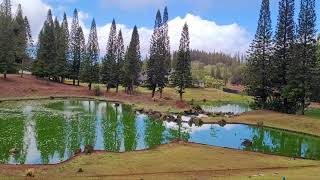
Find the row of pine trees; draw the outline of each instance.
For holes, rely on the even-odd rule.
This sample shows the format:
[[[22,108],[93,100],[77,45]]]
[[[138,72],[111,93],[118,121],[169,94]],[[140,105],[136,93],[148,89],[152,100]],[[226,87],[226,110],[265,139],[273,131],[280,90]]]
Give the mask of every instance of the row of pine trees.
[[[18,6],[17,11],[14,16],[12,13],[10,0],[4,0],[0,7],[0,70],[4,75],[6,79],[7,73],[16,72],[16,66],[18,63],[21,71],[21,75],[23,75],[23,71],[25,67],[26,62],[29,62],[33,52],[32,48],[33,46],[33,41],[31,36],[31,32],[29,22],[27,17],[23,15],[21,5]]]
[[[262,0],[262,4],[259,18],[257,31],[254,39],[251,45],[248,58],[247,67],[246,81],[249,93],[255,97],[256,103],[260,108],[276,110],[286,113],[295,113],[304,114],[304,110],[312,98],[316,98],[320,91],[320,64],[319,53],[317,56],[316,16],[315,9],[315,0],[300,0],[300,10],[297,23],[295,20],[295,0],[280,0],[279,5],[279,11],[275,33],[273,36],[271,21],[269,0]]]
[[[117,30],[116,22],[113,19],[106,49],[106,54],[102,59],[99,47],[96,23],[93,18],[90,33],[86,42],[83,30],[79,23],[78,12],[76,8],[74,11],[70,31],[67,16],[64,12],[62,23],[57,18],[53,19],[52,10],[48,10],[47,17],[39,34],[37,44],[34,49],[30,29],[27,17],[23,18],[22,8],[20,4],[15,18],[11,14],[11,4],[10,0],[3,0],[1,5],[0,32],[0,72],[4,73],[4,78],[10,70],[21,70],[23,73],[23,60],[34,58],[31,69],[33,74],[39,78],[45,78],[49,80],[62,83],[67,79],[71,79],[74,85],[78,85],[82,82],[88,83],[90,91],[93,83],[99,83],[105,84],[108,92],[113,87],[118,92],[119,86],[123,86],[128,94],[132,94],[135,86],[140,84],[142,73],[142,66],[138,28],[135,26],[132,33],[130,44],[125,48],[124,42],[121,30]],[[152,91],[153,98],[158,87],[161,98],[163,90],[171,80],[177,88],[181,98],[185,88],[191,86],[192,81],[191,72],[190,45],[188,27],[186,23],[183,29],[177,61],[175,67],[171,67],[171,61],[168,20],[169,20],[168,10],[166,6],[162,18],[161,11],[157,11],[153,35],[151,39],[150,50],[150,56],[147,60],[147,85]]]

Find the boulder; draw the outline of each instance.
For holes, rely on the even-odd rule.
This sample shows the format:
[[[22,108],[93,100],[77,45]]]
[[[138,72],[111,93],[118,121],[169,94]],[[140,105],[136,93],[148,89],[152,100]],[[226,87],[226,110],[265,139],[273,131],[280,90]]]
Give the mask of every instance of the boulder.
[[[251,145],[253,144],[251,140],[247,139],[245,139],[241,144],[242,146],[247,147],[253,146]]]
[[[19,149],[15,148],[11,148],[13,149],[10,149],[9,153],[13,155],[15,155],[19,153]]]
[[[27,177],[34,177],[35,175],[35,169],[31,168],[33,169],[27,169],[25,173]]]
[[[93,146],[88,144],[89,145],[85,145],[84,152],[86,154],[91,154],[94,150]]]
[[[189,122],[189,125],[192,126],[192,124],[196,124],[194,125],[199,126],[203,125],[203,121],[199,118],[197,117],[192,117]]]

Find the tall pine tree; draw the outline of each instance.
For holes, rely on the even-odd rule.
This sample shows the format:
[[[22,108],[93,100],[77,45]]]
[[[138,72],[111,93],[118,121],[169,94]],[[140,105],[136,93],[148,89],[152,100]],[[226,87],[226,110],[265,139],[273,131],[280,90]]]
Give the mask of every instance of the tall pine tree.
[[[87,47],[86,56],[83,63],[82,62],[81,71],[81,80],[88,83],[89,90],[91,90],[92,84],[93,83],[95,83],[99,81],[99,65],[98,63],[100,50],[99,49],[98,39],[96,25],[94,18],[91,25],[91,26]]]
[[[27,56],[26,52],[28,41],[26,26],[23,15],[21,4],[19,4],[17,9],[16,16],[14,20],[14,24],[15,42],[16,46],[15,47],[15,61],[16,63],[20,64],[21,78],[23,75],[23,71]]]
[[[141,70],[141,60],[140,47],[140,43],[138,31],[137,27],[135,26],[133,30],[133,31],[129,47],[128,48],[126,53],[124,65],[123,70],[124,68],[124,74],[123,83],[126,88],[128,94],[132,94],[134,89],[134,86],[139,84],[139,78]]]
[[[314,67],[316,67],[316,21],[315,4],[315,0],[301,0],[299,17],[298,17],[297,40],[295,51],[296,55],[292,64],[289,69],[288,88],[288,97],[295,105],[294,107],[298,113],[303,114],[307,103],[310,99],[311,92],[312,86],[317,83],[313,82],[312,81],[315,75],[314,73],[318,74],[320,72],[314,72]]]
[[[11,1],[9,0],[3,0],[2,5],[0,16],[0,46],[0,70],[3,74],[5,79],[7,78],[7,74],[10,70],[14,70],[15,68],[15,46],[13,26],[13,21],[11,9]]]
[[[75,9],[73,14],[73,18],[71,27],[70,38],[70,55],[69,70],[70,78],[74,79],[73,80],[73,85],[75,85],[77,79],[78,81],[79,77],[81,58],[81,52],[79,30],[80,27],[79,22],[78,13],[77,9]]]
[[[158,10],[156,17],[153,34],[152,37],[150,47],[150,59],[148,60],[147,67],[147,80],[149,88],[152,90],[152,97],[154,97],[156,89],[158,85],[158,82],[160,74],[160,62],[162,57],[161,56],[161,33],[162,19],[160,11]]]
[[[178,88],[178,92],[180,96],[180,100],[181,102],[183,97],[182,97],[185,92],[185,88],[190,87],[192,84],[191,64],[190,49],[190,45],[189,32],[187,23],[183,26],[183,30],[181,36],[177,62],[174,71],[173,79],[174,85]]]
[[[255,97],[256,103],[264,108],[267,106],[267,101],[270,94],[270,58],[272,51],[272,34],[270,13],[269,0],[262,0],[262,2],[256,35],[250,47],[248,58],[247,69],[247,88],[249,93]]]
[[[107,47],[107,53],[104,59],[103,64],[102,70],[101,74],[103,83],[105,83],[107,87],[107,91],[109,91],[110,88],[116,87],[117,82],[116,81],[116,75],[117,77],[116,70],[116,56],[117,46],[116,48],[117,42],[117,33],[115,20],[113,19],[110,31]]]
[[[274,53],[271,64],[272,68],[271,71],[271,75],[272,85],[274,93],[272,94],[276,95],[280,93],[281,98],[274,98],[273,107],[271,108],[275,109],[280,110],[286,113],[290,112],[289,108],[293,105],[288,101],[287,93],[291,90],[287,89],[288,79],[288,70],[290,65],[293,61],[294,57],[295,30],[294,15],[294,9],[295,5],[294,0],[281,0],[279,3],[279,12],[277,26],[274,43],[275,44],[274,49]]]
[[[124,71],[123,73],[124,57],[125,55],[124,42],[122,34],[122,33],[121,29],[118,34],[117,39],[116,48],[117,46],[116,55],[116,61],[117,59],[116,70],[115,68],[117,76],[115,77],[116,79],[116,92],[118,92],[118,90],[119,86],[122,82]]]

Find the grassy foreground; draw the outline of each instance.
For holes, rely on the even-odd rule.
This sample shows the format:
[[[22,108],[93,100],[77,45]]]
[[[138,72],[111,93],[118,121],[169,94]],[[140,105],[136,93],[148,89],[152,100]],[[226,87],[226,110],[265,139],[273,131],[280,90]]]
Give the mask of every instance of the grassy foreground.
[[[202,145],[190,144],[180,142],[161,146],[152,150],[123,153],[111,153],[97,152],[91,155],[85,155],[79,156],[65,163],[59,165],[35,166],[20,166],[0,165],[0,178],[3,179],[10,176],[18,178],[24,177],[27,169],[33,168],[34,172],[35,178],[47,178],[53,177],[57,179],[73,178],[78,179],[96,178],[107,179],[204,179],[211,179],[214,177],[221,179],[247,179],[259,176],[259,179],[280,179],[284,176],[291,179],[316,179],[317,174],[316,169],[320,167],[320,161],[303,160],[262,154],[258,153],[233,150]],[[83,172],[77,172],[79,168],[83,168]]]

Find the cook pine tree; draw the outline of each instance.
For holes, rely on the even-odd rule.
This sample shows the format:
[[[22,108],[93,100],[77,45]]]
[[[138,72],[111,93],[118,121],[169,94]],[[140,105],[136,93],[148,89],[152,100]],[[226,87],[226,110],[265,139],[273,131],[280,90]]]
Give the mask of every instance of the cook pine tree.
[[[249,94],[253,96],[257,105],[263,108],[267,108],[267,101],[270,94],[270,61],[272,49],[272,33],[269,0],[262,0],[262,2],[258,24],[257,30],[253,41],[250,46],[248,55],[247,70],[247,81],[246,83]]]
[[[120,29],[117,37],[116,48],[116,65],[115,69],[117,76],[115,78],[116,86],[116,90],[117,94],[119,90],[119,85],[123,83],[122,82],[124,74],[123,65],[124,67],[124,61],[125,53],[124,42],[121,29]]]
[[[78,80],[78,85],[79,83],[80,66],[81,62],[81,47],[80,43],[81,39],[80,34],[80,27],[79,22],[78,13],[77,9],[75,9],[73,14],[73,18],[71,27],[70,38],[70,53],[69,70],[70,78],[73,79],[73,85],[77,84],[76,83],[76,80]]]
[[[183,94],[185,93],[185,89],[191,86],[192,84],[191,64],[190,49],[190,45],[189,32],[187,23],[186,23],[183,28],[182,35],[181,33],[180,45],[179,47],[177,61],[175,69],[174,67],[173,81],[174,85],[178,88],[178,92],[180,97],[180,101],[183,101]]]
[[[95,19],[93,19],[92,22],[90,32],[86,49],[86,55],[82,64],[81,69],[81,80],[88,83],[88,87],[90,91],[92,87],[92,83],[100,82],[99,81],[99,56],[100,52],[99,48],[97,32]]]
[[[295,4],[294,0],[281,0],[279,3],[279,12],[278,19],[274,41],[274,49],[273,56],[271,60],[271,81],[273,92],[273,94],[278,96],[273,97],[273,105],[272,109],[281,111],[285,113],[292,112],[291,107],[295,106],[290,100],[289,95],[291,90],[288,86],[288,73],[290,66],[294,65],[293,62],[295,55],[294,47],[295,43],[295,31],[294,14]]]
[[[305,109],[310,99],[312,87],[318,83],[313,78],[319,76],[319,71],[316,71],[314,67],[317,67],[316,56],[316,19],[315,4],[315,0],[301,0],[299,16],[298,15],[297,37],[295,50],[296,54],[292,64],[289,69],[288,76],[288,97],[295,104],[296,112],[300,114],[304,114]]]
[[[5,80],[7,77],[7,72],[15,68],[15,46],[13,26],[13,19],[11,9],[11,1],[9,0],[3,0],[2,5],[0,9],[0,72],[2,72]]]
[[[125,56],[125,60],[123,69],[124,69],[123,85],[124,85],[128,94],[133,94],[135,85],[139,85],[139,78],[141,70],[141,66],[142,62],[141,63],[140,43],[138,30],[136,26],[134,26],[133,32],[132,34],[130,43]]]
[[[114,19],[113,18],[112,24],[110,30],[109,37],[107,45],[107,52],[105,57],[103,61],[103,65],[101,74],[103,83],[106,84],[107,90],[108,92],[111,88],[116,87],[117,82],[116,79],[116,78],[118,75],[116,71],[116,61],[117,55],[116,57],[117,49],[117,36],[116,23]]]

